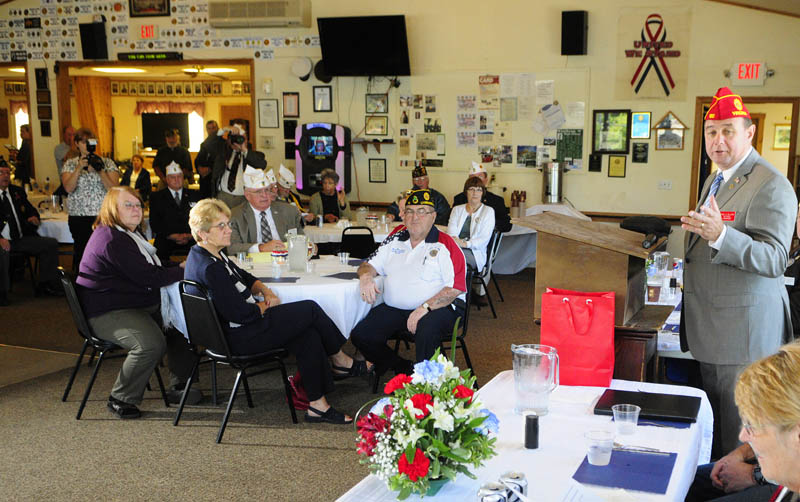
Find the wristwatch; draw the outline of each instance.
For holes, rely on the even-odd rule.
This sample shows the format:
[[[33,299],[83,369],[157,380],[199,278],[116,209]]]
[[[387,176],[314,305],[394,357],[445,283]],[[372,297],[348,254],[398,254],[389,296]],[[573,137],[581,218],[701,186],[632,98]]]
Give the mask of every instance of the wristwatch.
[[[764,478],[764,477],[761,471],[761,469],[760,465],[756,465],[754,468],[753,473],[753,478],[756,484],[759,485],[765,485],[770,483]]]
[[[421,305],[421,306],[426,309],[427,312],[430,312],[431,310],[431,309],[428,303],[426,302]]]

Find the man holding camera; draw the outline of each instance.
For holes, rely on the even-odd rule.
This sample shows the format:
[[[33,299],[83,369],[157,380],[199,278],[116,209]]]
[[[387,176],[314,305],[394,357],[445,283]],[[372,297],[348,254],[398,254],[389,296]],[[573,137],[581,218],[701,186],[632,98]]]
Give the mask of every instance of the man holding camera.
[[[235,119],[232,123],[231,127],[220,130],[219,135],[223,136],[227,134],[224,145],[215,160],[212,173],[214,192],[215,197],[226,203],[231,209],[245,202],[243,173],[246,166],[250,166],[256,169],[264,169],[266,165],[266,160],[263,153],[252,150],[250,145],[247,141],[246,128],[243,120]]]
[[[180,132],[176,129],[167,129],[165,132],[165,139],[166,145],[159,149],[153,162],[153,169],[160,179],[157,190],[162,190],[167,186],[166,179],[166,166],[174,162],[178,164],[183,172],[184,177],[188,183],[193,183],[193,174],[191,157],[189,151],[180,145]]]

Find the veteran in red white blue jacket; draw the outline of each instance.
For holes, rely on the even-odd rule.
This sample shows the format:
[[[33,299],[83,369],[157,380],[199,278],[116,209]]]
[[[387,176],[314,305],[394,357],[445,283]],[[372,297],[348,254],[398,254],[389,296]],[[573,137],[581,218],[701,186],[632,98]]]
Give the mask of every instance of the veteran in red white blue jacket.
[[[386,238],[375,252],[358,269],[362,299],[372,305],[380,291],[373,279],[378,275],[384,276],[383,289],[383,304],[374,307],[351,333],[351,341],[375,367],[376,374],[380,375],[390,368],[398,372],[411,372],[412,362],[399,357],[386,344],[387,339],[398,330],[406,329],[415,336],[416,361],[428,360],[439,346],[442,336],[451,333],[456,319],[464,314],[466,285],[466,268],[464,254],[452,238],[434,226],[436,216],[432,193],[428,190],[415,190],[407,197],[403,217],[405,225],[399,227]]]

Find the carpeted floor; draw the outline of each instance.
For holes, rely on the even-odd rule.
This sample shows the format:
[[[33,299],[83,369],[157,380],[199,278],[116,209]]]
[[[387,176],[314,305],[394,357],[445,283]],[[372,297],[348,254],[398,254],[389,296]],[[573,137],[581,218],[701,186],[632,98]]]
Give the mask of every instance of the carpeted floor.
[[[165,408],[157,392],[146,392],[142,420],[118,421],[106,410],[105,402],[121,363],[118,359],[104,363],[81,421],[73,419],[91,371],[83,364],[67,403],[60,401],[70,371],[35,361],[25,356],[24,370],[48,374],[0,387],[0,425],[3,453],[0,457],[0,500],[220,500],[333,501],[369,473],[356,456],[353,426],[299,424],[292,425],[277,371],[251,379],[255,409],[249,409],[241,392],[237,399],[222,445],[213,443],[224,408],[210,406],[208,369],[203,370],[199,386],[207,396],[200,405],[187,408],[178,427],[171,426],[175,408]],[[472,310],[468,338],[470,354],[480,383],[484,383],[498,372],[511,368],[510,343],[535,343],[532,326],[533,272],[499,278],[506,302],[496,303],[499,319],[492,319],[490,309]],[[0,344],[77,353],[81,344],[64,299],[33,298],[24,282],[16,282],[11,307],[0,308]],[[351,379],[337,383],[336,391],[328,397],[336,407],[352,414],[372,397],[366,380]],[[233,372],[224,369],[220,373],[220,399],[223,404],[232,386]],[[460,351],[456,363],[464,366]]]

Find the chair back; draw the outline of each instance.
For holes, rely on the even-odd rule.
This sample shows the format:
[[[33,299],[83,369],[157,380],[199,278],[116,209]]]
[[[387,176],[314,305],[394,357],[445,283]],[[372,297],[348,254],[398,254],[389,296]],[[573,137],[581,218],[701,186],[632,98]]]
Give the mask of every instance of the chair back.
[[[350,253],[351,258],[357,258],[361,259],[366,258],[376,249],[377,245],[371,228],[364,226],[354,226],[345,228],[342,232],[340,251]]]
[[[465,336],[467,332],[468,325],[471,307],[472,295],[472,286],[471,286],[474,273],[475,273],[473,269],[467,267],[466,277],[466,281],[467,289],[465,299],[466,306],[464,314],[460,324],[460,336]]]
[[[223,331],[213,303],[206,288],[198,282],[183,279],[179,284],[180,297],[185,317],[188,338],[190,343],[196,346],[202,346],[216,354],[231,358],[231,352],[225,335]]]
[[[66,299],[76,327],[80,335],[86,339],[91,341],[94,337],[85,315],[76,290],[76,286],[66,273],[62,267],[58,267],[58,274],[64,290]]]
[[[494,229],[489,242],[487,245],[487,258],[483,269],[480,273],[480,277],[486,277],[489,272],[491,272],[492,266],[496,258],[503,236],[503,234],[496,229]]]

